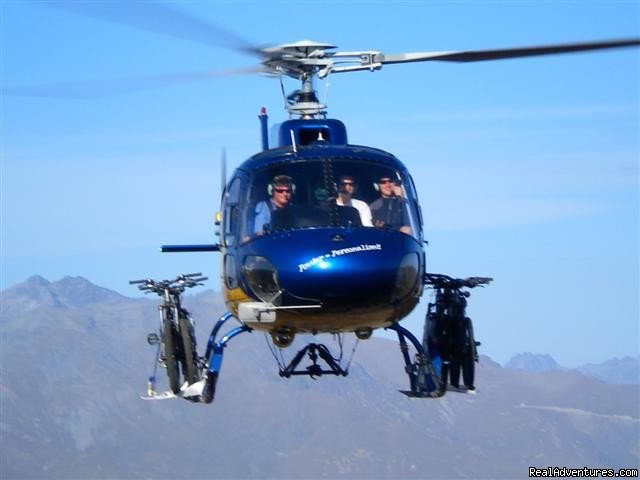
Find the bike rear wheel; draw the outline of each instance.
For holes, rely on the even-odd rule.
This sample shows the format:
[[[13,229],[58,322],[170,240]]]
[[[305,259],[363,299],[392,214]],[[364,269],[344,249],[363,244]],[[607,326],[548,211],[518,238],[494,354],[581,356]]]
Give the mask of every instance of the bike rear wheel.
[[[163,325],[162,339],[164,347],[164,362],[166,367],[169,383],[170,390],[176,395],[180,389],[179,378],[179,372],[177,355],[175,334],[173,324],[170,318],[164,318]]]
[[[449,378],[449,382],[454,388],[459,388],[459,383],[461,367],[461,363],[457,359],[453,359],[450,364]]]
[[[475,341],[472,324],[470,319],[467,319],[466,331],[467,343],[462,360],[462,371],[463,381],[466,388],[471,390],[474,389],[475,373],[475,365],[477,354],[476,352]]]
[[[196,343],[191,326],[191,322],[188,318],[182,317],[179,320],[179,329],[183,351],[183,357],[181,361],[182,365],[182,371],[185,381],[190,385],[196,382],[198,379],[197,363],[195,347]]]

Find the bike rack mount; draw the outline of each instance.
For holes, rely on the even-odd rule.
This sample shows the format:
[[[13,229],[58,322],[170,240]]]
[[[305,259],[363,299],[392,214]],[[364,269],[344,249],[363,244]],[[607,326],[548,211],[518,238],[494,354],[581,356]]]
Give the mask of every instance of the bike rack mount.
[[[446,392],[446,385],[442,382],[440,374],[441,370],[441,365],[439,356],[434,351],[432,356],[410,331],[396,323],[386,328],[397,333],[401,351],[405,362],[405,371],[409,377],[410,385],[410,390],[401,390],[400,392],[410,397],[427,398],[435,398],[443,396]],[[408,339],[415,348],[417,353],[413,362],[410,356],[407,341]]]

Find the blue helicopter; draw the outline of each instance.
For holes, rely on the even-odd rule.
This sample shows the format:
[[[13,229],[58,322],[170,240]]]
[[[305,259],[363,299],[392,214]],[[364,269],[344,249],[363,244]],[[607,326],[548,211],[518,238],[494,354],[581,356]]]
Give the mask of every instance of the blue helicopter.
[[[335,52],[335,45],[306,41],[260,49],[262,73],[299,79],[302,87],[286,97],[286,106],[291,118],[278,125],[277,145],[269,147],[267,115],[263,108],[259,116],[263,150],[239,165],[225,186],[218,218],[220,243],[208,245],[163,245],[163,252],[217,251],[222,255],[222,289],[228,311],[214,326],[202,362],[203,375],[198,388],[184,394],[205,402],[212,402],[225,348],[230,340],[242,332],[263,331],[270,335],[274,346],[281,349],[291,346],[297,334],[352,333],[361,341],[370,338],[374,330],[384,328],[397,332],[411,388],[403,393],[417,397],[440,397],[449,389],[473,392],[473,367],[478,355],[471,321],[465,314],[467,291],[462,290],[488,284],[493,279],[479,276],[461,280],[427,273],[422,216],[415,184],[407,168],[394,155],[375,148],[350,144],[344,123],[327,117],[326,105],[319,102],[312,80],[336,73],[363,70],[375,71],[387,64],[426,61],[469,62],[640,45],[639,39],[630,40],[478,51],[412,53],[388,55],[373,51]],[[280,364],[280,376],[333,374],[346,376],[349,370],[340,365],[325,345],[311,342],[298,351],[288,365]],[[399,324],[417,305],[427,286],[437,291],[436,302],[429,305],[422,341]],[[232,317],[241,324],[221,336],[221,327]],[[459,387],[459,373],[462,368],[464,388]],[[305,368],[298,368],[307,357],[311,364]],[[415,356],[409,355],[409,344],[415,349]]]
[[[260,112],[262,150],[237,167],[228,181],[222,173],[224,188],[217,218],[220,240],[215,244],[162,246],[164,252],[220,252],[222,267],[222,290],[228,311],[214,324],[203,355],[198,355],[191,317],[179,299],[184,289],[201,284],[204,279],[200,274],[184,274],[173,280],[155,281],[150,279],[134,281],[141,290],[162,295],[160,336],[151,333],[147,341],[159,347],[155,364],[166,367],[171,389],[168,395],[156,394],[152,380],[148,397],[159,399],[180,395],[187,399],[209,403],[213,400],[225,350],[231,340],[244,332],[261,331],[270,336],[273,348],[290,348],[297,336],[305,341],[314,334],[354,335],[359,340],[367,340],[377,328],[396,331],[411,388],[403,393],[415,397],[440,397],[448,390],[474,391],[474,365],[478,357],[472,323],[465,313],[470,289],[489,284],[491,277],[456,278],[427,272],[422,217],[415,183],[405,165],[392,154],[372,147],[350,144],[344,123],[327,117],[327,106],[319,101],[313,82],[338,73],[379,70],[386,65],[426,61],[473,62],[639,46],[640,38],[503,49],[386,54],[373,50],[340,52],[335,45],[307,40],[260,49],[225,31],[168,5],[154,2],[135,2],[122,9],[120,2],[75,2],[52,0],[45,5],[146,30],[234,48],[260,58],[259,67],[224,73],[259,73],[283,79],[290,76],[302,86],[284,98],[290,118],[278,125],[276,145],[269,144],[266,110]],[[296,375],[348,375],[348,370],[325,345],[312,340],[295,353],[288,364],[280,364],[280,375],[286,378]],[[399,323],[417,306],[426,288],[434,290],[434,301],[428,305],[422,341]],[[50,86],[2,89],[6,95],[68,96],[69,86]],[[154,76],[154,83],[197,80],[217,74]],[[98,96],[104,84],[74,86],[72,96]],[[236,319],[240,325],[223,333],[230,319]],[[111,93],[131,88],[118,82]],[[186,382],[180,387],[180,370]]]

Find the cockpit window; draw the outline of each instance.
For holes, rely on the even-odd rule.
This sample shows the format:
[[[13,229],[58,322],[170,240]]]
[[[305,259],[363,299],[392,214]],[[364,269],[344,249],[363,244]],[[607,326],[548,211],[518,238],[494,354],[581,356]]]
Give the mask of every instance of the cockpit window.
[[[287,163],[272,165],[252,173],[249,181],[242,237],[246,239],[285,230],[334,226],[393,229],[416,237],[420,236],[420,226],[416,212],[417,202],[410,178],[403,178],[401,172],[372,161],[347,159],[318,159],[295,163]]]

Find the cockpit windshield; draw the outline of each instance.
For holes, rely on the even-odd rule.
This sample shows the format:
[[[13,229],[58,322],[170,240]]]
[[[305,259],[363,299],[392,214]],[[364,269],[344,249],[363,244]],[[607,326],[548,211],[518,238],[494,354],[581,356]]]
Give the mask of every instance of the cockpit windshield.
[[[417,237],[421,234],[416,195],[410,178],[404,178],[400,172],[390,167],[366,160],[332,158],[275,164],[252,172],[246,186],[239,210],[244,218],[239,218],[241,233],[240,238],[245,240],[279,231],[304,228],[346,226],[368,228],[384,228],[396,230]]]

